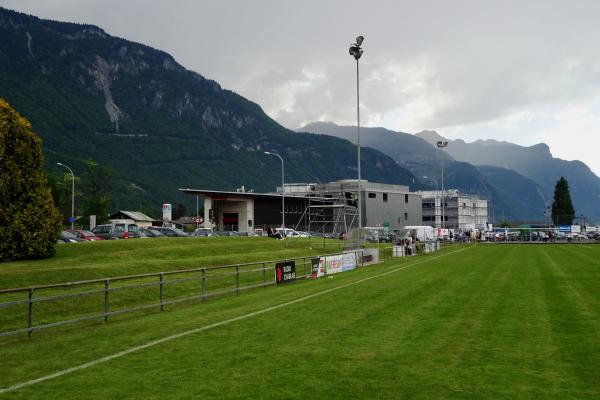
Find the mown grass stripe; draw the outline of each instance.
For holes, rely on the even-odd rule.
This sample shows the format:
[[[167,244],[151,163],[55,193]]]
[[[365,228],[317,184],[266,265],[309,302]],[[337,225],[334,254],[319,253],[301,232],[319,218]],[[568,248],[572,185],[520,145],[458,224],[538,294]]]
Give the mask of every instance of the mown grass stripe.
[[[13,385],[9,387],[0,389],[0,394],[11,392],[26,387],[50,380],[117,359],[139,351],[184,337],[250,318],[279,309],[327,294],[342,289],[375,279],[380,278],[417,265],[464,251],[469,247],[445,253],[438,256],[430,257],[414,262],[408,265],[399,264],[400,266],[394,269],[375,275],[308,295],[283,303],[245,314],[219,322],[172,335],[121,351],[117,353],[47,375]]]

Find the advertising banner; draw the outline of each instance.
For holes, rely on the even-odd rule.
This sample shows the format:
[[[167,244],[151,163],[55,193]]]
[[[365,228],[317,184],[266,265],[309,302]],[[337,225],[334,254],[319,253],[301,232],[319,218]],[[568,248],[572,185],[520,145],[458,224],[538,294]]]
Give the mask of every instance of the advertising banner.
[[[351,252],[339,255],[335,255],[316,258],[312,260],[312,268],[311,275],[314,279],[325,275],[329,275],[346,271],[355,269],[357,265],[356,254],[357,253]]]
[[[559,225],[559,232],[564,233],[571,233],[571,225]]]
[[[276,263],[275,267],[276,279],[276,284],[280,284],[287,283],[295,281],[296,277],[295,265],[295,261],[288,261],[284,262]]]
[[[312,265],[311,273],[311,277],[314,279],[320,277],[324,275],[324,264],[323,257],[316,257],[318,258],[313,258],[311,263]]]

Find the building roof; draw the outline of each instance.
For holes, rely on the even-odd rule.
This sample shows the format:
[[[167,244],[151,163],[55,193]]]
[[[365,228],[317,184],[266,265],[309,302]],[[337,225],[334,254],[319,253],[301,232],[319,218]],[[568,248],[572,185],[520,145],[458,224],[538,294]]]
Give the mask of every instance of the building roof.
[[[256,198],[272,198],[281,199],[283,193],[262,193],[243,191],[227,191],[209,190],[201,189],[181,188],[178,190],[184,193],[201,196],[209,196],[213,197],[224,196],[228,196]],[[287,199],[291,198],[300,199],[309,199],[305,194],[297,194],[285,192],[285,198]],[[311,197],[311,201],[316,201],[320,199],[316,197]]]
[[[141,212],[133,211],[129,211],[119,210],[109,216],[109,219],[118,219],[118,214],[123,214],[131,219],[135,221],[143,221],[152,222],[155,220],[154,219]]]

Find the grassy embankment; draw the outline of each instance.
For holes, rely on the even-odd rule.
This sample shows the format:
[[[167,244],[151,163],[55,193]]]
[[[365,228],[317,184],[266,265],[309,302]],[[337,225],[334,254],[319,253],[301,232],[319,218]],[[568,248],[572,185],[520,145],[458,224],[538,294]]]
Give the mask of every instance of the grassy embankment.
[[[210,398],[356,398],[468,399],[473,398],[500,399],[594,399],[600,396],[600,246],[506,246],[482,245],[447,249],[439,253],[395,261],[310,282],[267,289],[154,314],[139,318],[124,318],[110,323],[41,332],[31,337],[0,338],[0,357],[3,361],[0,385],[5,387],[76,366],[165,337],[228,320],[288,302],[292,304],[181,337],[8,393],[10,399],[58,398],[144,398],[149,399]]]
[[[310,255],[339,252],[341,243],[337,240],[295,239],[286,242],[265,238],[161,238],[149,239],[92,242],[58,245],[56,255],[50,259],[6,263],[0,264],[0,289],[68,282],[190,269],[240,264],[259,261],[278,261],[288,258],[308,257],[297,262],[299,273],[307,273],[310,267]],[[33,326],[103,313],[104,307],[104,281],[65,288],[35,289],[34,299],[52,296],[69,295],[86,291],[96,291],[84,297],[38,302],[33,304]],[[241,266],[238,278],[235,268],[219,269],[206,269],[204,294],[233,290],[238,286],[246,286],[273,282],[273,262],[268,262],[264,264]],[[110,280],[109,311],[116,311],[142,305],[159,303],[158,276],[123,280]],[[163,300],[168,302],[188,296],[196,296],[202,293],[202,272],[194,272],[164,276]],[[27,328],[27,303],[0,309],[0,331]],[[12,294],[0,294],[0,302],[23,300],[29,295],[26,291]],[[140,285],[148,286],[121,290],[114,289]]]

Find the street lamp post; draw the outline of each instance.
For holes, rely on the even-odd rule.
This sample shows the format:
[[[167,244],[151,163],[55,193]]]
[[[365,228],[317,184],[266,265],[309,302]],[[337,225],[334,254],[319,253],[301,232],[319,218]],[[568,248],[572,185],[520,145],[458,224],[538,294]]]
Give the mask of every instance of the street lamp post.
[[[356,61],[356,80],[357,102],[357,156],[358,178],[358,183],[357,187],[358,193],[357,199],[359,230],[359,246],[361,234],[360,231],[362,227],[361,181],[361,153],[360,130],[360,119],[359,96],[359,60],[363,53],[363,49],[360,47],[365,37],[361,36],[356,36],[356,42],[350,46],[349,53]]]
[[[439,192],[439,188],[438,181],[434,178],[426,176],[423,176],[424,179],[428,179],[434,182],[435,183],[436,191],[436,198],[438,198],[440,193]],[[439,227],[437,223],[437,214],[435,204],[434,205],[434,216],[436,219],[436,227]]]
[[[265,150],[264,154],[270,155],[278,157],[281,161],[282,184],[282,237],[286,237],[285,230],[285,193],[284,178],[285,180],[284,173],[284,165],[283,158],[278,154],[266,151]]]
[[[74,175],[72,170],[68,166],[61,163],[57,163],[57,165],[64,167],[68,170],[72,177],[72,189],[71,198],[71,216],[69,220],[70,220],[71,224],[71,230],[75,229],[74,228],[74,220],[75,222],[74,213]]]
[[[443,150],[446,146],[447,148],[448,142],[446,141],[437,141],[436,145],[440,150],[442,152],[441,163],[441,178],[442,198],[441,196],[442,202],[442,228],[445,229],[445,199],[444,176],[444,163]]]

